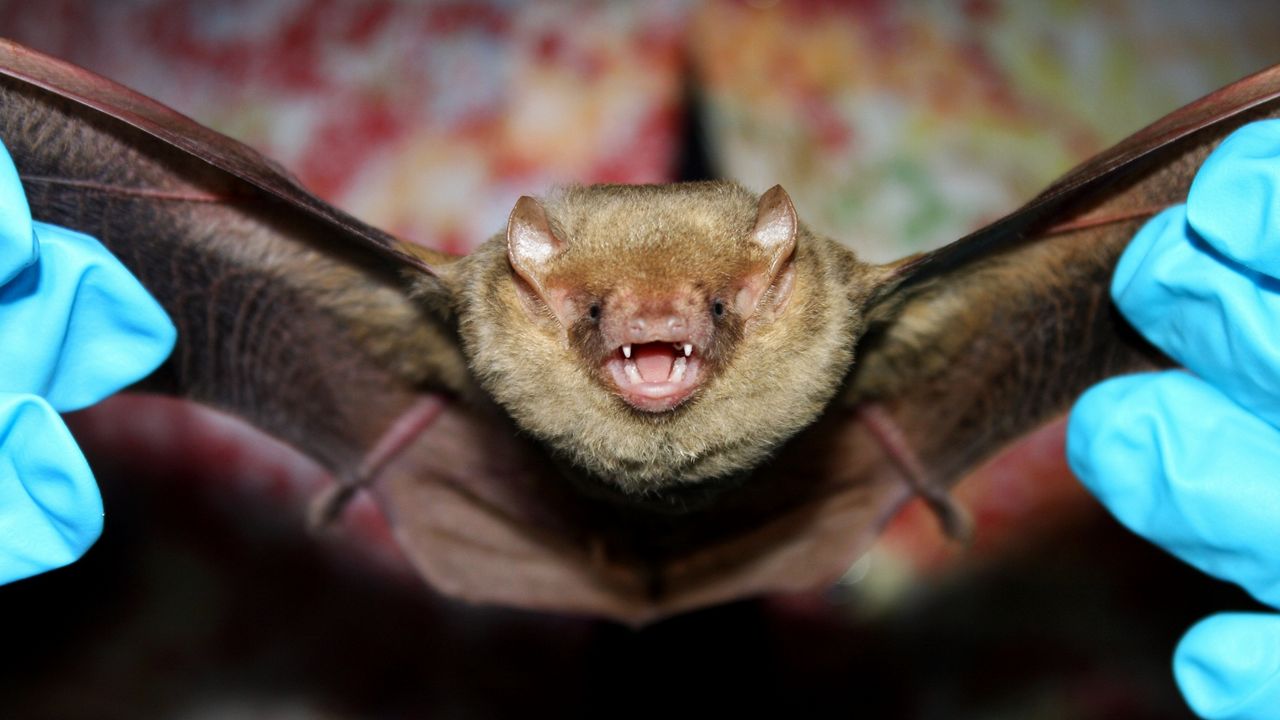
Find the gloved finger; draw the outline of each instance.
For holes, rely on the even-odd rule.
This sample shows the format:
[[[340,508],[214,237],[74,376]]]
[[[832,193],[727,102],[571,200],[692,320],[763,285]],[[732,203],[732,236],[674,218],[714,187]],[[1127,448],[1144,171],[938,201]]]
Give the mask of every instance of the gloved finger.
[[[1276,427],[1280,427],[1280,344],[1277,340],[1277,329],[1280,325],[1280,281],[1247,268],[1221,255],[1196,235],[1187,224],[1183,205],[1158,214],[1137,234],[1120,259],[1112,283],[1112,295],[1122,313],[1151,342],[1173,358]]]
[[[166,314],[119,261],[90,236],[38,222],[33,225],[40,244],[40,259],[0,288],[0,353],[5,371],[0,376],[0,391],[44,396],[55,409],[64,412],[87,406],[146,376],[170,354],[177,334]]]
[[[89,467],[59,415],[41,398],[31,395],[0,394],[0,583],[13,581],[70,563],[84,553],[101,534],[103,513],[100,496]]]
[[[1280,460],[1280,432],[1233,402],[1208,383],[1180,370],[1115,378],[1089,389],[1074,406],[1068,423],[1067,456],[1074,472],[1123,524],[1208,574],[1239,584],[1264,603],[1280,607]]]
[[[1187,199],[1187,218],[1191,226],[1208,244],[1228,258],[1246,267],[1274,278],[1280,277],[1280,120],[1266,120],[1247,125],[1226,138],[1205,161],[1192,183]]]
[[[1274,720],[1280,716],[1280,615],[1225,613],[1206,618],[1191,628],[1180,642],[1174,656],[1174,676],[1189,705],[1199,716],[1216,720]]]
[[[20,271],[34,263],[38,255],[38,248],[32,228],[32,223],[25,194],[15,167],[6,149],[0,144],[0,285],[4,285]]]

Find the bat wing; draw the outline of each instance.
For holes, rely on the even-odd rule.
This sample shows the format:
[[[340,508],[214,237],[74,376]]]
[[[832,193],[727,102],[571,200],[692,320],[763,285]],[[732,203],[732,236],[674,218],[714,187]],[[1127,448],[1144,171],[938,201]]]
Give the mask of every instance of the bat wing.
[[[445,394],[465,390],[467,373],[445,310],[433,313],[431,305],[448,308],[443,283],[426,280],[425,303],[407,299],[408,274],[430,277],[432,263],[446,268],[450,257],[413,249],[325,204],[256,152],[136,93],[83,70],[9,42],[0,42],[0,133],[18,169],[35,218],[83,231],[100,239],[159,300],[179,328],[179,343],[172,357],[143,387],[189,398],[238,415],[321,461],[340,478],[353,479],[394,423],[429,390]]]
[[[1012,440],[1065,411],[1082,391],[1106,376],[1170,363],[1140,338],[1116,312],[1109,299],[1110,278],[1118,257],[1131,238],[1152,215],[1185,200],[1192,179],[1208,154],[1228,133],[1247,122],[1280,114],[1280,67],[1274,67],[1224,88],[1169,115],[1081,165],[1014,213],[935,252],[897,264],[903,281],[871,310],[876,325],[859,344],[859,355],[841,409],[874,408],[914,458],[899,457],[891,463],[900,473],[904,462],[918,462],[923,481],[949,485]]]

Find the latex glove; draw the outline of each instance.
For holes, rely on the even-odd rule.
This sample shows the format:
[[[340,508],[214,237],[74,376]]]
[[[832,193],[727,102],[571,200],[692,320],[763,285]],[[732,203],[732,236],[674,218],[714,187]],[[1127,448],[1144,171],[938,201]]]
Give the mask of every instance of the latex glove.
[[[1111,292],[1123,315],[1150,341],[1189,369],[1114,378],[1089,390],[1075,406],[1068,425],[1067,456],[1075,472],[1123,524],[1210,575],[1237,583],[1265,604],[1280,608],[1280,280],[1280,121],[1265,121],[1244,127],[1226,139],[1201,168],[1190,189],[1187,204],[1163,212],[1146,225],[1119,260]],[[1206,718],[1280,718],[1280,614],[1235,613],[1212,616],[1193,627],[1181,640],[1174,657],[1174,675],[1192,710]]]
[[[88,406],[149,374],[170,354],[177,333],[162,309],[115,258],[93,238],[63,228],[33,221],[16,170],[6,150],[0,145],[0,584],[67,564],[80,556],[100,535],[103,518],[101,498],[86,461],[58,414]]]

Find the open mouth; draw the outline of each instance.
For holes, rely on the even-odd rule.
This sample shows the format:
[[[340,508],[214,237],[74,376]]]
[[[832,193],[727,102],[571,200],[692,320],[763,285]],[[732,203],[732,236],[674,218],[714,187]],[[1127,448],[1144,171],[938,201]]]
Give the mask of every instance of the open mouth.
[[[693,345],[688,342],[662,342],[623,344],[610,355],[605,364],[621,396],[636,409],[652,412],[660,412],[673,409],[689,397],[700,383],[701,361]]]

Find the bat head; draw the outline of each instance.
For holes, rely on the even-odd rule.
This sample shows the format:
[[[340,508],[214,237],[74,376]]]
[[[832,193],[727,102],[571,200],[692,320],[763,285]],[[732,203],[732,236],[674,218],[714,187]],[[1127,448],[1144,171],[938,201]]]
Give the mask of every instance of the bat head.
[[[463,296],[462,332],[472,367],[481,383],[520,425],[581,468],[633,494],[656,494],[679,484],[732,476],[751,466],[821,413],[847,371],[862,317],[859,278],[874,271],[836,243],[813,235],[799,221],[791,201],[781,186],[758,196],[733,183],[716,181],[673,185],[570,187],[542,201],[524,197],[514,206],[506,230],[467,260],[474,276]]]
[[[696,396],[699,390],[727,367],[743,335],[755,321],[770,321],[785,308],[795,276],[792,265],[798,225],[792,203],[781,186],[776,186],[761,198],[754,224],[747,230],[721,227],[718,217],[708,224],[685,214],[671,215],[659,198],[630,197],[618,207],[606,207],[572,228],[553,228],[542,205],[531,197],[521,197],[510,217],[506,234],[508,258],[523,305],[533,322],[550,314],[583,365],[603,387],[636,411],[655,413],[671,412]]]

